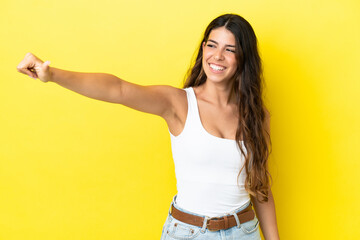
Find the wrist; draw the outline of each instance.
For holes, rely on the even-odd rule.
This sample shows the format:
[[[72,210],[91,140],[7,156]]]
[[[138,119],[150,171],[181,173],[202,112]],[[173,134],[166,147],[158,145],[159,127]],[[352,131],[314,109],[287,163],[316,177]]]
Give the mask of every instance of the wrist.
[[[54,74],[54,70],[55,70],[54,68],[49,66],[48,71],[48,75],[46,79],[45,78],[45,82],[55,82],[54,79],[55,81]]]

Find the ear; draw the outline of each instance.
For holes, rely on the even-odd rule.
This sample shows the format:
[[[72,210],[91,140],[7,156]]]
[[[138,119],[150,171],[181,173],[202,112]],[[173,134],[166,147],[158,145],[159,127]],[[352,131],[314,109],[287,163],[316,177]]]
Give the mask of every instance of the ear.
[[[202,44],[202,50],[205,46],[205,40]]]

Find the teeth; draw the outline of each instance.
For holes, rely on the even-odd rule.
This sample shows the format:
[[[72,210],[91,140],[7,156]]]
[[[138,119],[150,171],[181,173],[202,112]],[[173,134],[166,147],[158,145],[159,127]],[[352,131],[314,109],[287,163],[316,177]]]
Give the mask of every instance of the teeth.
[[[226,68],[222,67],[216,65],[210,64],[210,67],[215,70],[217,71],[221,71],[225,69]]]

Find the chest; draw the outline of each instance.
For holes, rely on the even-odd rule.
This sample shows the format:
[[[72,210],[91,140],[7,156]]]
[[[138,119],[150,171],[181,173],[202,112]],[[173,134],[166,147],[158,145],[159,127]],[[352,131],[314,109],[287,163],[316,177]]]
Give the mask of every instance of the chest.
[[[238,122],[238,114],[235,107],[229,107],[223,108],[217,107],[204,101],[198,100],[198,108],[200,120],[203,127],[208,133],[215,136],[220,138],[231,139],[235,139]]]

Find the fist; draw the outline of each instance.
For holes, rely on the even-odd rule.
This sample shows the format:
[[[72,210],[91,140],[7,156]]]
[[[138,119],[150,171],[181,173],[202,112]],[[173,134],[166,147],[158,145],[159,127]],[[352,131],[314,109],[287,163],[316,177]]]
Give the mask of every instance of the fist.
[[[44,62],[31,53],[27,53],[22,61],[21,61],[17,67],[17,71],[21,73],[25,74],[35,79],[38,78],[43,82],[47,82],[51,80],[50,66],[49,68],[50,61],[48,61]]]

